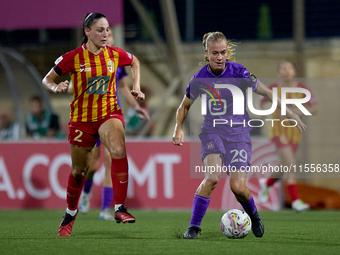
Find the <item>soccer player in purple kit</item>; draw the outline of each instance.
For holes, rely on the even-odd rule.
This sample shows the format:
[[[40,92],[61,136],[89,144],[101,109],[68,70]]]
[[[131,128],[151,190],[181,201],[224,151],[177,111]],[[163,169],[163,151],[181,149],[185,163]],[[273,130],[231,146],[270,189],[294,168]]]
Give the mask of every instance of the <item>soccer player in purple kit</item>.
[[[245,211],[250,217],[252,221],[252,231],[256,237],[262,237],[264,233],[264,226],[256,208],[254,200],[249,190],[246,185],[246,172],[239,170],[250,165],[251,154],[252,148],[250,134],[251,127],[241,124],[248,122],[250,118],[247,112],[242,115],[233,115],[233,98],[231,92],[227,89],[218,89],[221,104],[219,104],[220,108],[226,110],[217,114],[209,109],[204,117],[204,121],[201,127],[201,132],[199,136],[201,141],[201,158],[206,168],[210,166],[229,166],[238,170],[229,172],[230,178],[230,187],[235,196],[236,200],[240,203]],[[242,90],[244,98],[246,88],[252,88],[253,92],[261,95],[272,101],[273,96],[271,91],[243,66],[234,62],[234,50],[235,44],[225,38],[224,33],[218,32],[212,32],[204,35],[203,40],[203,45],[205,49],[205,60],[209,62],[199,71],[194,76],[187,87],[184,97],[177,111],[176,118],[176,124],[172,140],[174,145],[182,146],[184,135],[182,125],[187,115],[191,105],[199,96],[209,98],[211,94],[216,92],[214,83],[219,79],[228,79],[228,84],[232,84]],[[209,204],[212,192],[219,182],[221,172],[206,171],[204,179],[197,189],[194,197],[192,209],[192,215],[189,227],[183,236],[186,239],[197,239],[197,234],[201,231],[200,226]],[[301,131],[306,129],[305,125],[295,113],[287,108],[287,117],[296,121],[296,127]],[[213,125],[216,118],[233,121],[234,125]],[[203,78],[207,81],[210,77],[211,81],[210,84],[199,82],[198,78]],[[281,108],[281,100],[277,99],[279,108]]]

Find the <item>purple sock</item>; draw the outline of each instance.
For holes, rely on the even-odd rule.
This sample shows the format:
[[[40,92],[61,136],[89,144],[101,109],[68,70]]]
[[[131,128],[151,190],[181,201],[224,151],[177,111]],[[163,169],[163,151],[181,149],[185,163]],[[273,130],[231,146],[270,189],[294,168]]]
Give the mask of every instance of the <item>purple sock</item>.
[[[195,194],[193,202],[192,210],[192,214],[189,227],[200,227],[201,222],[209,205],[210,201],[210,198],[203,197],[196,194]]]
[[[90,193],[93,182],[93,180],[86,180],[84,184],[84,186],[83,191],[88,194],[89,193]]]
[[[257,210],[255,206],[255,203],[253,197],[251,196],[250,200],[247,202],[240,202],[240,203],[247,214],[252,218],[255,214]]]
[[[102,211],[107,208],[109,208],[113,198],[113,188],[107,187],[103,187],[102,190],[102,196],[101,209]]]

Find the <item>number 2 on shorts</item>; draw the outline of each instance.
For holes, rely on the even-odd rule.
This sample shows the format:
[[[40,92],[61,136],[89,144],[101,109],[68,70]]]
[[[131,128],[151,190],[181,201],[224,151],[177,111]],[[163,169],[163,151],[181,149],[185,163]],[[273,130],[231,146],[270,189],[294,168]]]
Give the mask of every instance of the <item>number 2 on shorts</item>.
[[[243,149],[242,149],[239,151],[236,149],[232,150],[231,149],[230,153],[234,153],[234,155],[230,163],[237,162],[247,162],[247,152]]]
[[[79,138],[83,135],[83,132],[80,130],[76,129],[75,132],[75,133],[79,133],[79,135],[77,135],[74,139],[74,141],[78,142],[82,142],[83,141]]]

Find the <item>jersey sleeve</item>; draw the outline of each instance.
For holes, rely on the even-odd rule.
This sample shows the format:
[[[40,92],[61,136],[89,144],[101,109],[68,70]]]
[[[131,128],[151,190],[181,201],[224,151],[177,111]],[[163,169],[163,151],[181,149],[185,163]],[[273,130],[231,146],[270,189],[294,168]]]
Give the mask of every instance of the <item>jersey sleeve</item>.
[[[189,99],[194,100],[196,100],[199,95],[199,89],[197,87],[197,83],[196,85],[193,78],[192,78],[188,85],[186,89],[186,95]]]
[[[244,68],[240,70],[240,74],[243,79],[244,79],[244,83],[247,88],[250,87],[252,88],[252,91],[255,91],[257,88],[259,82],[256,76],[251,73],[245,68]]]
[[[71,51],[59,57],[55,62],[56,67],[58,67],[61,71],[62,72],[57,74],[61,76],[68,74],[69,73],[75,72],[74,63],[74,53],[75,52]]]
[[[116,52],[118,52],[119,56],[118,66],[123,66],[130,65],[132,63],[133,59],[133,55],[131,53],[127,52],[122,49],[117,47],[113,47]]]

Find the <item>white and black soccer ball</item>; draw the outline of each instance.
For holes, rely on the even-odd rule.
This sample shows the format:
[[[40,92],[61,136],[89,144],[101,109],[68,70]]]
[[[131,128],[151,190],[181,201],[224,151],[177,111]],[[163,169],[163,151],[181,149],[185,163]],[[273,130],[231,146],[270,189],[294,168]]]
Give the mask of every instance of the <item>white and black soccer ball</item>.
[[[252,223],[250,218],[248,214],[245,212],[241,210],[237,209],[232,209],[228,211],[222,216],[220,226],[221,224],[221,229],[224,235],[229,238],[236,239],[242,238],[246,237],[249,232],[250,232]]]

